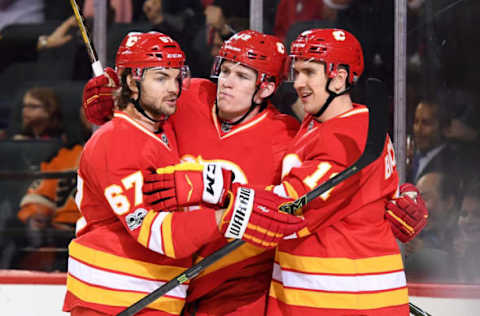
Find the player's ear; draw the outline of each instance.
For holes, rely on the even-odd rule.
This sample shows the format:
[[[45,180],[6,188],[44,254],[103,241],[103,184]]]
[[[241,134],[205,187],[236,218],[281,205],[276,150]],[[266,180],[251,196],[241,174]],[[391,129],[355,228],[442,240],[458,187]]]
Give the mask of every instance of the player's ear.
[[[138,88],[136,82],[136,81],[130,73],[128,76],[127,74],[126,81],[128,86],[131,91],[135,93],[138,93]]]
[[[332,81],[332,85],[331,87],[334,91],[338,93],[344,91],[347,85],[348,75],[348,70],[340,66],[336,72],[335,76]]]
[[[262,100],[270,96],[274,93],[275,89],[275,83],[273,82],[263,82],[260,86],[260,87],[255,97],[255,102],[260,103],[262,102]]]

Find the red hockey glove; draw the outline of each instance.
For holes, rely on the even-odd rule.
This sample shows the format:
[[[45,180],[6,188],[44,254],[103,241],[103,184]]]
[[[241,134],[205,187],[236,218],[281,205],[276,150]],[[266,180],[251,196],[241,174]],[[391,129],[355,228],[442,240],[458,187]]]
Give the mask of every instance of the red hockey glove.
[[[113,114],[114,101],[113,96],[113,92],[120,87],[119,78],[115,71],[112,68],[108,67],[104,69],[104,74],[93,78],[88,81],[84,88],[82,104],[87,120],[96,125],[101,125],[109,120]]]
[[[233,175],[232,171],[222,168],[220,165],[212,163],[204,165],[196,163],[183,163],[175,165],[157,169],[155,174],[144,175],[143,194],[144,192],[144,201],[150,205],[155,211],[175,211],[179,207],[199,204],[203,202],[216,205],[224,205],[229,190],[233,179]]]
[[[226,210],[220,223],[220,231],[228,238],[242,239],[257,246],[265,248],[272,248],[277,246],[281,239],[285,236],[291,235],[306,226],[306,221],[302,218],[279,211],[280,206],[293,200],[280,197],[274,193],[260,189],[255,189],[250,186],[233,184],[233,193],[230,191],[230,203]]]
[[[409,183],[405,183],[400,186],[400,197],[396,199],[389,201],[386,206],[386,213],[385,217],[389,220],[395,237],[404,243],[408,242],[418,235],[425,226],[428,218],[428,211],[422,198],[417,188],[413,185]]]

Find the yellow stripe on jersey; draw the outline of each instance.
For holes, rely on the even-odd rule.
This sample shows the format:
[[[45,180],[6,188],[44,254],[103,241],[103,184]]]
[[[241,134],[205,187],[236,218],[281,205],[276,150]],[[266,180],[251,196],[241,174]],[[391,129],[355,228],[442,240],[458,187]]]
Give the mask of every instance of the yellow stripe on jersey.
[[[140,244],[147,248],[148,248],[148,245],[151,232],[151,226],[153,221],[158,213],[157,213],[153,211],[149,211],[143,220],[138,237],[137,239]]]
[[[69,255],[74,258],[96,267],[109,270],[152,279],[158,279],[159,274],[168,281],[184,271],[186,268],[170,265],[160,265],[122,257],[104,252],[84,246],[74,241],[72,241],[69,246]]]
[[[77,279],[67,274],[67,287],[70,292],[82,300],[87,302],[113,306],[129,306],[142,298],[148,293],[144,294],[136,292],[122,291],[118,291],[92,286]],[[176,298],[168,297],[163,296],[147,306],[148,308],[165,311],[179,316],[184,305],[184,300]]]
[[[159,168],[156,169],[156,173],[159,174],[172,174],[177,171],[199,171],[199,172],[203,171],[204,167],[205,166],[199,163],[189,162],[184,162],[176,165]]]
[[[281,263],[282,269],[290,269],[301,272],[310,273],[340,274],[344,275],[354,274],[361,274],[376,273],[392,271],[403,270],[403,262],[400,254],[389,255],[374,257],[357,259],[341,258],[323,258],[302,256],[294,255],[283,252],[277,252],[276,257],[276,261]]]
[[[276,281],[272,281],[269,295],[289,305],[293,305],[316,308],[328,308],[347,309],[360,310],[373,309],[408,304],[408,292],[407,288],[396,289],[389,291],[373,293],[338,293],[290,289],[285,289],[281,284]]]
[[[251,235],[244,233],[243,238],[250,240],[258,244],[260,244],[266,247],[274,247],[279,244],[277,243],[279,242],[268,242],[260,239]]]
[[[199,277],[201,277],[220,269],[248,259],[249,258],[257,256],[261,254],[266,251],[266,249],[246,243],[244,244],[216,262],[204,270]],[[196,264],[204,258],[200,256],[196,260]]]
[[[169,213],[164,219],[163,223],[162,224],[162,238],[164,247],[165,255],[171,258],[175,258],[175,252],[173,243],[172,230],[172,221],[173,213]]]
[[[259,226],[248,223],[247,227],[252,230],[254,230],[267,235],[267,236],[276,237],[281,237],[284,235],[282,234],[273,232]]]
[[[287,192],[288,196],[294,199],[298,199],[299,197],[298,193],[296,191],[291,184],[286,181],[283,181],[282,183]]]

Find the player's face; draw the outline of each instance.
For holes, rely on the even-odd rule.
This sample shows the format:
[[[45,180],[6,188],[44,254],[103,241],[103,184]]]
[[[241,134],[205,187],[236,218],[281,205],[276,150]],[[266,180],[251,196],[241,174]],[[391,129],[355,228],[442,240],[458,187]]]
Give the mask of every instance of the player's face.
[[[302,60],[296,60],[293,66],[295,74],[294,88],[296,89],[298,96],[302,103],[305,112],[311,114],[317,113],[326,101],[328,97],[328,93],[326,89],[327,78],[324,64],[312,61]]]
[[[218,79],[217,96],[217,105],[219,109],[219,115],[222,119],[234,121],[242,117],[249,109],[251,105],[257,77],[256,71],[240,64],[227,61],[223,61]]]
[[[145,71],[141,83],[142,90],[141,97],[142,104],[145,110],[152,115],[158,117],[163,117],[163,115],[170,115],[175,114],[177,98],[179,92],[180,86],[179,87],[180,82],[179,78],[181,70],[173,68],[159,68],[152,68]]]
[[[22,123],[24,127],[33,127],[38,124],[43,123],[49,118],[49,114],[46,108],[41,101],[33,97],[28,93],[26,93],[23,99],[23,103],[22,118],[23,119]]]
[[[413,128],[414,132],[414,136],[415,144],[416,148],[422,152],[426,152],[436,146],[441,142],[440,129],[438,119],[436,113],[437,109],[433,106],[423,103],[419,103],[415,113],[414,124]]]

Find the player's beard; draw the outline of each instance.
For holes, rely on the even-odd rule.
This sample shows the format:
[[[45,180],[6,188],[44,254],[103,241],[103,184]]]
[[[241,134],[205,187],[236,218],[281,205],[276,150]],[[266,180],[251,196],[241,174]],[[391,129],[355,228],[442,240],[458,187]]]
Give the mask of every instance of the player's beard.
[[[167,116],[174,114],[176,110],[176,107],[172,108],[162,102],[160,105],[157,105],[149,103],[143,103],[142,105],[145,111],[156,117]]]

